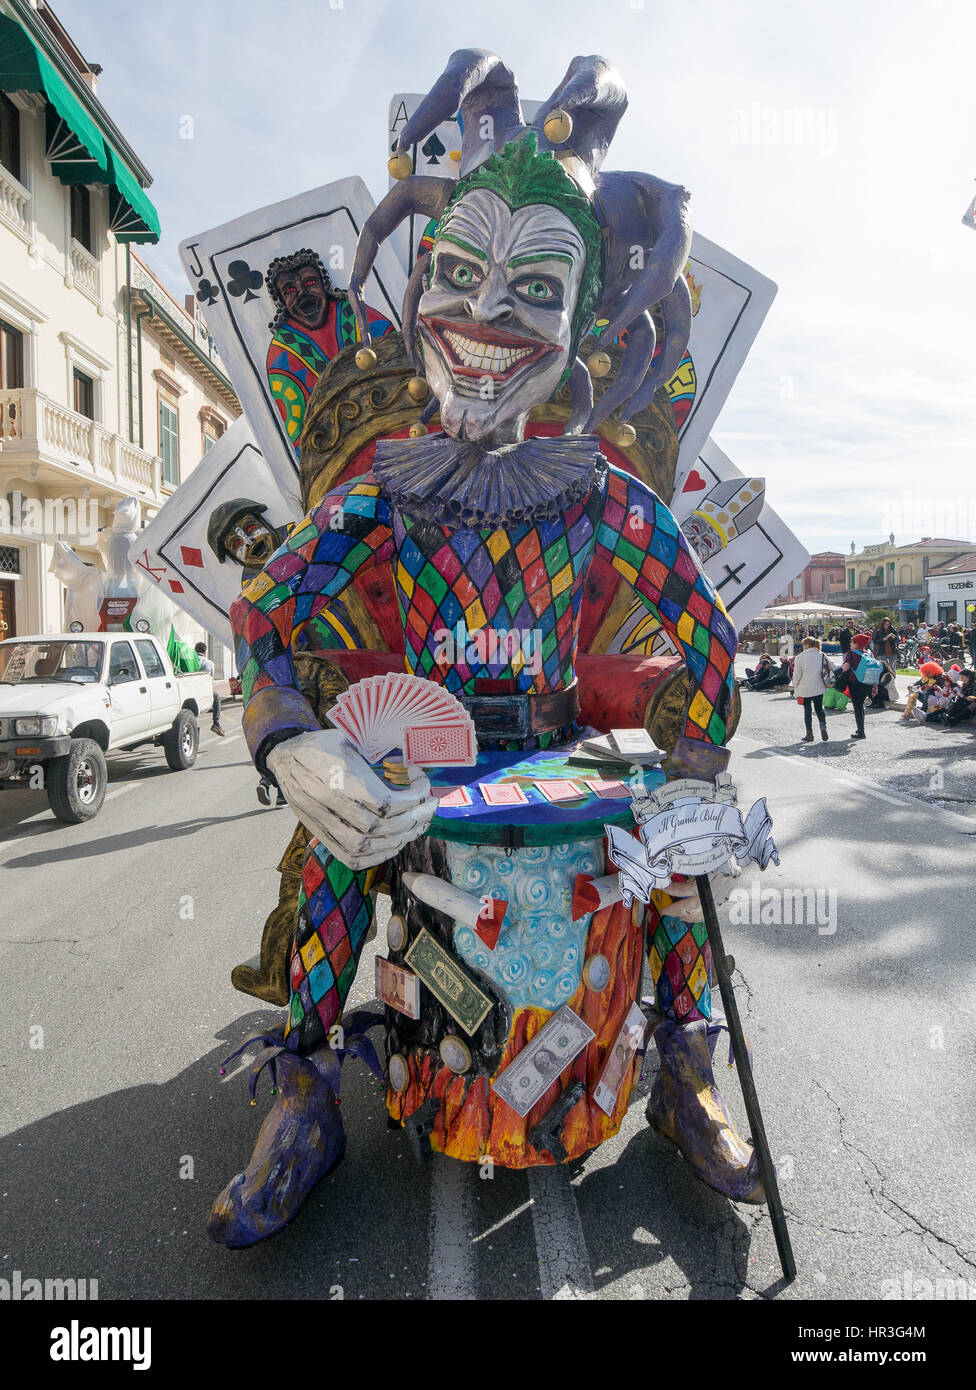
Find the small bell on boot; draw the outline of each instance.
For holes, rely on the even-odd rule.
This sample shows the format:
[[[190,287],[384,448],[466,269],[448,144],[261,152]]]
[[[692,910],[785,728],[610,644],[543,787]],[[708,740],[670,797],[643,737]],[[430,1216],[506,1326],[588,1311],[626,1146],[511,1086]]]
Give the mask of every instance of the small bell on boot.
[[[723,1021],[698,1020],[683,1025],[665,1017],[653,1033],[661,1064],[646,1110],[647,1123],[677,1146],[702,1182],[732,1200],[760,1204],[766,1201],[754,1148],[738,1133],[713,1075],[712,1060],[716,1042],[725,1025]]]

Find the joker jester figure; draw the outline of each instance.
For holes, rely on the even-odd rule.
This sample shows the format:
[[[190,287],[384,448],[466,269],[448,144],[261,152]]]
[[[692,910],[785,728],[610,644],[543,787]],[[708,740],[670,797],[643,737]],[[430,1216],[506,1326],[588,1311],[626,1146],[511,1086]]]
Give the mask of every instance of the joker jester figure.
[[[576,668],[585,575],[597,555],[622,576],[663,624],[687,663],[691,693],[668,776],[711,776],[724,769],[733,687],[734,627],[669,510],[649,487],[605,459],[596,430],[625,442],[626,423],[672,375],[687,346],[691,305],[682,273],[691,243],[686,191],[645,174],[602,172],[603,160],[627,101],[620,75],[602,58],[577,58],[531,128],[524,124],[513,75],[493,54],[459,51],[402,132],[390,168],[408,174],[406,150],[460,110],[463,139],[459,181],[402,177],[362,229],[350,290],[363,342],[356,362],[367,371],[375,360],[360,293],[379,245],[411,214],[435,221],[432,243],[410,276],[403,309],[403,344],[432,401],[409,438],[380,439],[371,472],[335,486],[244,590],[232,614],[246,702],[245,731],[257,768],[275,780],[313,837],[306,852],[291,959],[291,1003],[282,1033],[265,1038],[277,1071],[277,1094],[248,1167],[219,1195],[210,1234],[229,1246],[249,1245],[282,1227],[342,1153],[344,1138],[338,1103],[342,1023],[346,1050],[368,1052],[343,1010],[371,922],[376,884],[389,881],[395,916],[387,954],[399,962],[422,931],[429,931],[454,977],[475,983],[492,1008],[468,1028],[427,990],[419,1020],[387,1010],[388,1113],[447,1155],[522,1168],[576,1158],[618,1130],[631,1088],[625,1083],[611,1106],[593,1101],[597,1080],[639,992],[645,942],[656,989],[655,1040],[661,1063],[648,1108],[648,1121],[677,1145],[703,1182],[737,1200],[763,1201],[752,1148],[735,1130],[713,1076],[711,1058],[722,1022],[712,1017],[709,950],[697,906],[677,885],[648,908],[618,901],[581,915],[570,909],[575,882],[610,872],[600,833],[534,843],[437,834],[436,800],[424,775],[392,787],[337,729],[323,729],[295,679],[293,644],[368,566],[391,568],[402,622],[406,670],[442,684],[465,704],[478,730],[482,759],[514,763],[541,750],[556,757],[579,735]],[[594,1036],[527,1115],[519,1115],[493,1087],[535,1034],[565,1004]],[[411,895],[403,879],[419,869],[477,895],[505,896],[517,910],[493,947]],[[461,624],[468,631],[538,633],[538,661],[511,647],[491,663],[463,642],[445,656],[442,638]],[[574,409],[562,436],[526,437],[527,415],[568,380]],[[596,406],[587,362],[603,358],[592,330],[599,319],[605,341],[626,344],[616,376]],[[437,407],[441,432],[427,430]]]

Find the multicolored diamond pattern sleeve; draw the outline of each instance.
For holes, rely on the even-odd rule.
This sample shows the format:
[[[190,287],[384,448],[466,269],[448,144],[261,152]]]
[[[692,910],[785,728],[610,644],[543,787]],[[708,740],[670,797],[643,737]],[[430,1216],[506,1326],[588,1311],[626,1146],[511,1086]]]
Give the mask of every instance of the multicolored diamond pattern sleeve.
[[[603,517],[597,531],[597,552],[623,576],[658,617],[683,654],[694,686],[684,730],[684,736],[720,745],[725,742],[734,683],[734,659],[738,635],[716,591],[696,559],[671,512],[646,485],[613,466],[609,470]]]
[[[293,527],[285,544],[272,557],[263,571],[246,585],[230,613],[245,706],[244,732],[254,760],[263,771],[263,746],[280,741],[281,735],[316,730],[321,726],[299,688],[292,656],[292,643],[306,624],[324,610],[347,587],[359,570],[391,558],[392,549],[391,509],[370,474],[336,488],[316,509]]]

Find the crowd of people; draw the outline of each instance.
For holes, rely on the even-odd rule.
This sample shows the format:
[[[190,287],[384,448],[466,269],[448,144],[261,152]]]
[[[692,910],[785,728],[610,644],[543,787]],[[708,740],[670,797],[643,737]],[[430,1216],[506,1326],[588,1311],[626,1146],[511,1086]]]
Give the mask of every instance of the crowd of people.
[[[976,622],[966,631],[957,623],[940,623],[931,628],[923,623],[897,628],[885,618],[873,631],[853,631],[846,624],[829,629],[826,638],[840,647],[841,662],[835,667],[822,650],[823,630],[809,629],[805,635],[790,635],[788,648],[780,642],[778,658],[764,651],[739,685],[754,691],[789,689],[803,709],[805,730],[802,743],[814,742],[813,718],[816,714],[822,741],[828,741],[825,709],[853,707],[855,726],[851,739],[865,739],[864,708],[883,709],[900,700],[896,683],[899,655],[904,642],[911,641],[921,655],[918,680],[910,684],[903,719],[952,727],[976,718],[976,670],[962,670],[963,647],[968,644],[976,664]],[[958,652],[961,661],[946,665],[932,658],[932,650]]]

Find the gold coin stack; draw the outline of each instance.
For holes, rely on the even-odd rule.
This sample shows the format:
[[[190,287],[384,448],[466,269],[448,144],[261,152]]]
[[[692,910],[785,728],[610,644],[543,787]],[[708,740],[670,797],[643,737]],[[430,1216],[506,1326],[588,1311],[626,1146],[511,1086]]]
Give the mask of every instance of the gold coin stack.
[[[409,774],[406,766],[402,759],[388,757],[383,760],[384,777],[391,785],[405,787],[409,785]]]

